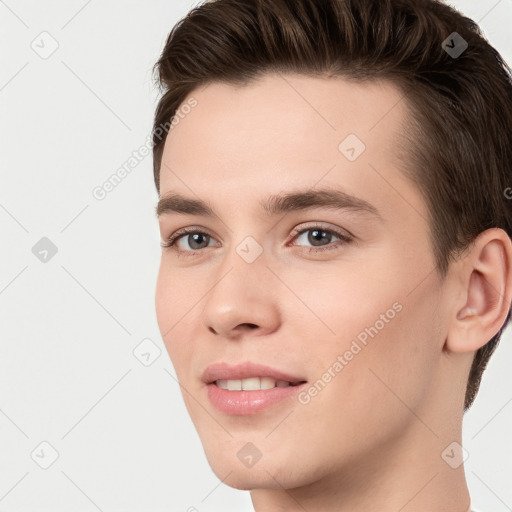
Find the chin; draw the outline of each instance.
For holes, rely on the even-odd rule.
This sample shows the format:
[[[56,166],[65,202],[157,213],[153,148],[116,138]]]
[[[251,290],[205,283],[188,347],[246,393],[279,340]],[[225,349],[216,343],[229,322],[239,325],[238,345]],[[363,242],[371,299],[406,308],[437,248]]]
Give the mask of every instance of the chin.
[[[283,457],[278,460],[275,454],[259,460],[251,467],[247,467],[235,457],[228,457],[225,452],[215,450],[206,452],[208,462],[215,475],[226,485],[239,490],[272,489],[292,488],[301,486],[310,482],[312,476],[309,470],[301,471],[292,457]]]
[[[282,482],[282,479],[275,479],[271,476],[272,472],[267,473],[263,468],[258,471],[254,468],[249,469],[231,468],[232,473],[218,473],[214,469],[214,472],[219,479],[224,481],[223,483],[235,489],[248,491],[256,489],[278,489],[295,487],[296,485],[287,481]]]

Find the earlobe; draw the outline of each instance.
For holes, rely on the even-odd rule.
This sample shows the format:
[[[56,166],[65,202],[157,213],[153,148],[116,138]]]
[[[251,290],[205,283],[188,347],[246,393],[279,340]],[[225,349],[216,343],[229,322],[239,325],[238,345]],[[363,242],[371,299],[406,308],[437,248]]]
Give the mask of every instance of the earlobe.
[[[506,232],[497,228],[493,228],[481,233],[464,258],[456,263],[461,274],[460,282],[463,289],[458,296],[462,297],[461,303],[455,310],[455,315],[451,323],[445,347],[452,352],[472,352],[478,350],[495,336],[504,324],[510,308],[512,289],[512,243]]]

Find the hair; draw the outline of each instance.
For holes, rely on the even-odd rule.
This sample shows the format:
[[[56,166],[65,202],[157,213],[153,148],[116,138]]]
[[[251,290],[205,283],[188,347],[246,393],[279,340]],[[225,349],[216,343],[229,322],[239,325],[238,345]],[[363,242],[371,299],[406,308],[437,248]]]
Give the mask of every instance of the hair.
[[[165,140],[160,126],[168,126],[182,103],[196,88],[216,81],[241,86],[249,84],[265,74],[273,72],[294,73],[320,77],[341,77],[348,80],[389,80],[402,93],[408,107],[401,147],[406,160],[404,172],[420,189],[428,208],[431,242],[439,276],[445,277],[450,263],[472,243],[479,234],[489,228],[502,228],[512,239],[512,214],[506,191],[512,180],[512,72],[498,52],[488,43],[477,23],[438,0],[207,0],[194,8],[174,26],[153,69],[162,95],[156,108],[153,130],[153,159],[155,184],[158,192],[161,161]],[[510,308],[505,323],[495,336],[476,352],[469,375],[464,402],[464,413],[470,408],[478,392],[482,375],[511,317]],[[449,55],[446,41],[453,48],[454,31],[468,44],[461,55]]]

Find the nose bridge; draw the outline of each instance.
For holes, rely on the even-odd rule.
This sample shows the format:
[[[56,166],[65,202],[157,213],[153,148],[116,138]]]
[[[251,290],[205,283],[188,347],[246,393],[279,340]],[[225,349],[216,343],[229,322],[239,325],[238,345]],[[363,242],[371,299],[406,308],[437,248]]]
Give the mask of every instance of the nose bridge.
[[[219,268],[219,278],[224,275],[228,281],[227,286],[231,285],[235,286],[233,292],[237,293],[250,291],[250,288],[254,285],[268,283],[271,273],[267,267],[270,262],[268,256],[268,250],[264,251],[263,242],[258,241],[253,235],[247,235],[242,238],[235,235],[231,246]],[[245,295],[251,296],[250,292]]]
[[[268,281],[270,272],[267,267],[268,259],[265,254],[261,245],[252,237],[247,237],[238,244],[233,246],[229,254],[227,255],[219,268],[219,280],[212,290],[211,296],[216,295],[227,301],[242,300],[250,300],[258,295],[265,295],[269,290],[269,285]]]

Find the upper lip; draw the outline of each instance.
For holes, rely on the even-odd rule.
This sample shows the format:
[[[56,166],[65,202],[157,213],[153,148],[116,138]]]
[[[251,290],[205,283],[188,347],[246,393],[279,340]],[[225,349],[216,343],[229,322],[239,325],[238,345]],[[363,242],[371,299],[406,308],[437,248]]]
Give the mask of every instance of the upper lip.
[[[202,374],[202,381],[209,384],[218,380],[240,380],[253,377],[270,377],[277,381],[286,381],[292,383],[304,382],[307,380],[297,376],[295,376],[280,370],[264,365],[250,362],[246,362],[234,365],[231,365],[225,362],[217,362],[209,365]]]

